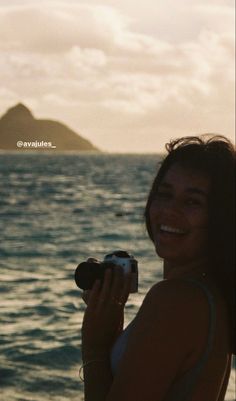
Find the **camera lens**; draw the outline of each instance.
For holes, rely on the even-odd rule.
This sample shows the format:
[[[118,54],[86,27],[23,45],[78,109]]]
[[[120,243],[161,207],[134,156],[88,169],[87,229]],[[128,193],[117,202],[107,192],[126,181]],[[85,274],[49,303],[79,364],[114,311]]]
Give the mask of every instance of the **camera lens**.
[[[76,284],[78,287],[84,290],[91,289],[96,278],[98,278],[99,272],[98,272],[100,264],[93,262],[91,263],[87,262],[83,262],[78,265],[78,266],[75,271],[75,276],[74,276]]]

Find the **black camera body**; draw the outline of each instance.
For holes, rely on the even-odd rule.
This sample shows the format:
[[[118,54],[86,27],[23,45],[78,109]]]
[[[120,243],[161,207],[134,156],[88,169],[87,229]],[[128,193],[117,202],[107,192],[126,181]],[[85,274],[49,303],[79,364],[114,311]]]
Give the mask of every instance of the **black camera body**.
[[[119,250],[112,253],[106,255],[102,262],[97,261],[87,262],[83,262],[78,265],[75,271],[75,276],[74,276],[76,284],[78,287],[84,290],[90,290],[97,279],[103,280],[105,272],[107,268],[114,268],[114,266],[121,266],[125,274],[132,272],[131,291],[129,292],[133,293],[138,292],[138,263],[133,256],[127,253],[126,251]]]

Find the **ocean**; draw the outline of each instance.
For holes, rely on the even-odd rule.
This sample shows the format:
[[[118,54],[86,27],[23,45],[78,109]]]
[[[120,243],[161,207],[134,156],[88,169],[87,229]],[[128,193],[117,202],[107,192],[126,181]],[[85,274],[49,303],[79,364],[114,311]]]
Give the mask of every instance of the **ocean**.
[[[74,281],[74,271],[78,263],[92,256],[102,260],[105,254],[118,249],[126,250],[135,256],[139,263],[139,293],[130,296],[126,309],[126,324],[134,317],[146,293],[151,286],[162,278],[161,261],[157,258],[152,245],[146,234],[143,215],[147,195],[160,159],[159,155],[73,154],[0,153],[0,231],[1,235],[0,252],[1,257],[0,268],[1,321],[0,332],[0,397],[2,401],[83,401],[83,383],[79,380],[78,372],[81,361],[80,343],[81,339],[80,330],[85,307]],[[227,401],[235,400],[235,369],[233,369],[226,398]]]

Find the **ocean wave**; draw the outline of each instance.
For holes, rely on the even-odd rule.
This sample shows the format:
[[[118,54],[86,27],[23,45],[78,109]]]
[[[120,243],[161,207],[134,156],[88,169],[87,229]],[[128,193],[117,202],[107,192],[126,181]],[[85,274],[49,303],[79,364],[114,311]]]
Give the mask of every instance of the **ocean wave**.
[[[81,352],[79,348],[74,347],[70,345],[64,345],[59,347],[53,348],[45,351],[30,353],[25,353],[21,352],[20,355],[14,357],[14,361],[23,362],[31,365],[44,366],[53,369],[69,369],[71,366],[79,364],[81,360]]]

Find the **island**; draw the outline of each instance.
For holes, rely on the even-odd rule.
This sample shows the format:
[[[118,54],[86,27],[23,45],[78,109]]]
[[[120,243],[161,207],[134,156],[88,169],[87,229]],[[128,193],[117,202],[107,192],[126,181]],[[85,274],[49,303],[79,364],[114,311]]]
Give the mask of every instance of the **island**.
[[[0,150],[25,150],[46,151],[50,150],[57,151],[86,151],[99,152],[99,149],[93,145],[90,141],[78,134],[62,123],[54,120],[38,119],[35,118],[30,110],[23,103],[19,103],[9,109],[0,119]]]

